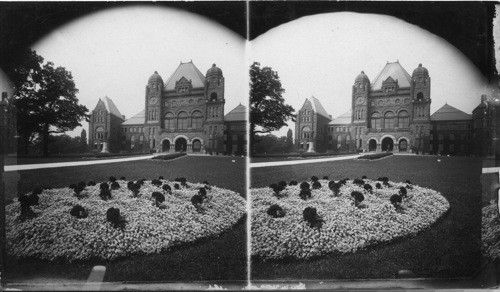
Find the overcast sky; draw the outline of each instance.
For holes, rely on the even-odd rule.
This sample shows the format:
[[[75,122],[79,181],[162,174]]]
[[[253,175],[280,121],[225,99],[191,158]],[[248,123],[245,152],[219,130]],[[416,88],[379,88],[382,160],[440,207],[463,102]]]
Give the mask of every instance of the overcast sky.
[[[241,103],[248,105],[248,73],[245,55],[245,40],[232,31],[217,23],[193,13],[175,9],[143,6],[138,5],[134,7],[114,8],[83,17],[57,29],[32,46],[47,61],[52,61],[57,66],[62,66],[71,71],[79,91],[78,96],[80,102],[90,110],[94,109],[99,99],[107,96],[113,100],[122,114],[129,118],[144,109],[145,87],[150,76],[157,70],[165,82],[181,63],[191,61],[204,75],[214,62],[222,70],[225,80],[225,114]],[[80,135],[80,127],[68,134],[73,135]],[[88,132],[88,123],[83,126]]]
[[[372,82],[388,62],[399,62],[410,75],[420,63],[429,70],[431,81],[431,114],[447,103],[456,108],[470,114],[475,106],[479,104],[481,94],[487,92],[487,81],[472,63],[458,50],[443,39],[406,22],[390,16],[341,12],[304,17],[272,29],[252,42],[251,61],[258,61],[263,66],[268,66],[278,72],[285,92],[284,97],[287,103],[293,106],[295,110],[300,110],[306,98],[313,96],[318,98],[328,113],[335,118],[351,109],[352,86],[356,77],[361,71],[365,72]],[[276,135],[286,135],[287,128],[282,128]],[[290,122],[289,125],[295,132],[294,123]]]

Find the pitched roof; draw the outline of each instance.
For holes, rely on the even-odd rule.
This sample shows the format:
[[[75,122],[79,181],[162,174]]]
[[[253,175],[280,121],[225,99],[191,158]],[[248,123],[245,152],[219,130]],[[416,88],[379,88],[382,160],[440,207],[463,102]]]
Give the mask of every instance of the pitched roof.
[[[176,81],[179,81],[184,76],[187,80],[191,80],[193,88],[204,87],[204,83],[205,77],[196,67],[192,62],[181,63],[176,70],[168,79],[165,84],[165,90],[174,90]]]
[[[224,120],[227,121],[246,121],[246,113],[247,111],[245,106],[241,104],[240,104],[224,116]]]
[[[116,106],[112,100],[106,96],[102,99],[101,99],[103,102],[107,111],[111,114],[116,116],[120,118],[123,118],[121,114]]]
[[[466,113],[451,106],[446,103],[445,105],[444,105],[430,116],[431,121],[446,121],[451,120],[449,121],[464,120],[471,120],[472,116],[471,115]]]
[[[311,103],[313,111],[329,119],[330,119],[330,117],[318,99],[317,99],[313,96],[309,99]]]
[[[345,113],[328,123],[330,125],[346,124],[350,124],[352,119],[352,112],[350,109],[349,111]]]
[[[123,122],[122,125],[143,125],[145,122],[145,110],[142,110],[142,111],[130,118]]]
[[[382,86],[382,82],[386,80],[389,77],[393,77],[391,78],[398,81],[399,87],[410,87],[411,83],[411,77],[409,73],[401,66],[399,62],[395,62],[391,63],[388,62],[380,73],[376,77],[371,85],[371,90],[381,90]]]

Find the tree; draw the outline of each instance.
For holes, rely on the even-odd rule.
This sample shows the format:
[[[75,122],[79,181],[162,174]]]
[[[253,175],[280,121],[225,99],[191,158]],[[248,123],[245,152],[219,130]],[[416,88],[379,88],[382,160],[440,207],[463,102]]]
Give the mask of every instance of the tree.
[[[87,135],[85,129],[82,129],[80,139],[80,152],[83,153],[87,152]]]
[[[288,153],[292,151],[293,149],[293,133],[291,129],[289,128],[288,132],[287,130],[286,147],[286,152]]]
[[[282,87],[278,74],[269,67],[260,68],[260,63],[254,62],[250,68],[250,99],[250,145],[252,150],[253,148],[256,133],[268,133],[279,129],[286,125],[288,120],[295,121],[294,110],[292,106],[285,104],[284,99],[282,95],[285,91]]]
[[[80,121],[83,119],[88,119],[88,110],[85,106],[78,104],[78,100],[76,97],[78,90],[75,86],[71,72],[67,71],[64,67],[59,67],[55,68],[52,62],[43,63],[44,59],[34,51],[28,50],[23,61],[18,64],[14,70],[13,79],[15,90],[15,98],[18,120],[18,132],[23,138],[26,147],[36,136],[40,136],[43,146],[43,155],[48,156],[48,147],[50,134],[57,133],[61,133],[72,130],[78,126],[81,126]]]
[[[266,135],[256,135],[255,139],[256,139],[255,147],[254,152],[257,154],[273,154],[277,153],[281,154],[286,152],[287,146],[287,138],[283,136],[282,137],[278,137],[272,134],[268,134]]]

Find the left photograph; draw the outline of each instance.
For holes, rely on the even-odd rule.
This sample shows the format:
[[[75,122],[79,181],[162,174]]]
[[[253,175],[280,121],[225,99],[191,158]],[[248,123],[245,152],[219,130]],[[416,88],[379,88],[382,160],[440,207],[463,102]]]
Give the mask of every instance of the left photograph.
[[[2,126],[2,196],[4,212],[2,226],[3,247],[1,280],[3,287],[26,289],[48,289],[62,285],[70,289],[93,289],[102,282],[148,284],[170,289],[185,287],[203,289],[221,285],[228,288],[244,286],[247,280],[246,183],[248,73],[245,61],[245,39],[219,23],[192,12],[155,5],[128,5],[123,7],[107,7],[63,23],[24,48],[2,70]],[[64,13],[63,7],[54,5],[54,15],[39,17],[40,21]],[[34,8],[24,5],[29,14]],[[20,14],[19,10],[10,6],[10,10]]]

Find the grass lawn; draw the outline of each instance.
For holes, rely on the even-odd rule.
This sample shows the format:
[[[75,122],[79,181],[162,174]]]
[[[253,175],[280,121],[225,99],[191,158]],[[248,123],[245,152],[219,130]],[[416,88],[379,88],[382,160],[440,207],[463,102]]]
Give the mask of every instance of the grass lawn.
[[[3,281],[16,282],[32,278],[62,278],[80,280],[87,279],[94,264],[104,264],[107,268],[105,281],[188,281],[219,280],[246,280],[246,220],[241,220],[234,227],[215,238],[205,239],[187,246],[181,246],[163,254],[144,256],[136,256],[105,263],[99,262],[89,262],[68,264],[54,263],[38,260],[25,260],[19,261],[9,257],[5,273],[2,278]],[[158,178],[160,175],[172,180],[178,177],[185,177],[190,182],[202,182],[206,180],[214,185],[235,191],[245,196],[245,158],[236,157],[186,156],[178,159],[169,161],[155,160],[146,160],[85,166],[22,171],[5,173],[7,199],[17,199],[17,191],[24,193],[37,186],[65,187],[83,180],[105,181],[111,176],[119,177],[124,176],[129,180],[148,179]]]
[[[419,277],[472,277],[480,270],[480,253],[481,203],[482,199],[480,179],[482,163],[481,158],[421,156],[393,156],[377,161],[353,160],[251,169],[251,187],[263,187],[282,180],[288,181],[292,180],[303,181],[314,175],[321,178],[326,175],[331,179],[360,178],[364,175],[373,179],[386,175],[391,181],[402,182],[409,180],[418,185],[440,191],[450,203],[451,209],[444,219],[436,223],[429,229],[413,237],[400,240],[384,245],[375,246],[353,254],[333,255],[311,260],[273,260],[267,261],[253,260],[252,265],[252,279],[264,280],[269,279],[341,279],[394,278],[397,271],[404,269],[411,270]]]

